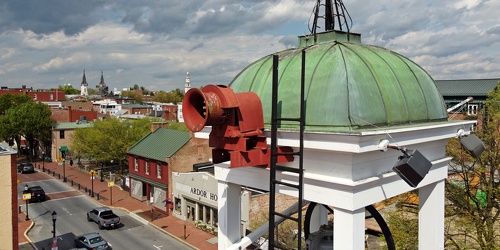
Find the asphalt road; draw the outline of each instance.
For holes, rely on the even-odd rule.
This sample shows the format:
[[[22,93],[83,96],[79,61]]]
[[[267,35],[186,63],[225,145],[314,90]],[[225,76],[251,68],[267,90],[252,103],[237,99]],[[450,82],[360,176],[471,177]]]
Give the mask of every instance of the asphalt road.
[[[42,202],[28,204],[29,217],[35,222],[35,226],[29,231],[28,236],[39,250],[44,249],[50,249],[53,237],[53,226],[52,215],[53,211],[57,211],[56,227],[55,231],[59,249],[70,249],[74,247],[73,241],[76,236],[84,233],[93,232],[99,232],[103,238],[107,240],[115,250],[144,249],[164,250],[169,249],[192,249],[177,240],[151,226],[145,221],[139,217],[133,214],[123,210],[115,209],[114,212],[121,217],[122,224],[117,229],[106,229],[100,230],[95,222],[88,222],[86,218],[86,212],[101,205],[96,202],[92,199],[84,195],[61,182],[41,173],[23,174],[21,181],[18,185],[18,198],[22,200],[22,192],[26,184],[29,186],[40,185],[45,191],[50,200]],[[20,202],[22,211],[26,211],[26,207],[24,202]]]

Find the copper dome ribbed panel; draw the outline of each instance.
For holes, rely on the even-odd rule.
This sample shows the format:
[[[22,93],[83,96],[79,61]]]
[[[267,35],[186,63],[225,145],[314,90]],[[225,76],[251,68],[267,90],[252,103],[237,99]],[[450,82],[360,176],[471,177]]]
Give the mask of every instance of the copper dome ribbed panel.
[[[436,87],[432,78],[419,66],[404,56],[383,48],[355,43],[333,41],[312,46],[278,52],[279,58],[279,88],[278,93],[280,117],[299,117],[301,66],[301,50],[306,49],[305,87],[306,91],[306,131],[317,131],[348,132],[367,127],[400,125],[447,120],[447,112],[441,95]],[[230,86],[235,92],[251,91],[258,94],[262,101],[266,126],[270,124],[271,116],[272,64],[272,55],[268,55],[251,64],[233,79]],[[282,122],[280,129],[298,129],[297,123]]]

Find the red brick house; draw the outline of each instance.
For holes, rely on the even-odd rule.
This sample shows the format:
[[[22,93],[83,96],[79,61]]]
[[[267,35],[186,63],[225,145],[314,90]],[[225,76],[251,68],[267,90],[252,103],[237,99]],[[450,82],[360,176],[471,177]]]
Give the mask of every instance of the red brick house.
[[[128,157],[128,184],[131,196],[139,200],[151,203],[155,209],[167,212],[165,200],[172,197],[172,172],[192,172],[194,164],[209,161],[211,154],[211,150],[206,139],[193,138],[191,133],[182,131],[168,129],[160,126],[167,123],[154,123],[152,127],[152,131],[132,146],[127,153]]]
[[[44,102],[51,102],[64,101],[66,98],[64,92],[58,89],[54,90],[51,90],[33,91],[33,87],[27,88],[26,85],[22,85],[22,88],[13,88],[1,87],[0,90],[0,95],[3,95],[9,93],[14,95],[18,95],[21,94],[30,96],[33,101]]]

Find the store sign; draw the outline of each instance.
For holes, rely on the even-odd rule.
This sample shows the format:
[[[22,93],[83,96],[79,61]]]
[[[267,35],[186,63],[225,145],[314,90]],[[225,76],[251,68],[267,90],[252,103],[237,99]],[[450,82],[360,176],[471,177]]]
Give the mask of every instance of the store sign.
[[[190,192],[191,194],[195,195],[208,199],[215,201],[219,200],[218,199],[217,194],[211,193],[204,190],[199,189],[194,187],[191,187]]]

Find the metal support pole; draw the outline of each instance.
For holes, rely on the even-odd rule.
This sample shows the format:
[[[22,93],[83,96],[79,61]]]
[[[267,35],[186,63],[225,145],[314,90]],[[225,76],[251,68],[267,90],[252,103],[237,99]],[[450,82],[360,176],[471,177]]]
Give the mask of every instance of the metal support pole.
[[[31,219],[29,217],[28,204],[29,200],[27,198],[26,201],[26,216],[25,220],[27,221]]]
[[[110,187],[110,205],[112,205],[112,199],[113,201],[112,196],[112,187]]]
[[[93,183],[94,177],[96,175],[92,175],[91,178],[91,186],[92,184],[91,193],[91,197],[94,197],[94,191],[93,187],[94,187]]]
[[[57,221],[53,219],[53,232],[52,230],[53,234],[53,238],[57,237],[56,236],[56,226],[55,221]]]
[[[101,169],[100,174],[100,182],[103,182],[104,181],[103,176],[103,172],[104,174],[103,169],[103,164],[101,161],[100,166],[100,171]]]
[[[65,169],[65,161],[63,158],[63,182],[66,182]]]

